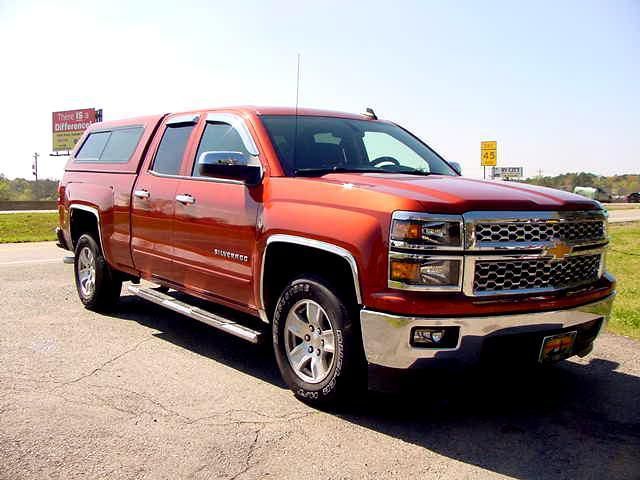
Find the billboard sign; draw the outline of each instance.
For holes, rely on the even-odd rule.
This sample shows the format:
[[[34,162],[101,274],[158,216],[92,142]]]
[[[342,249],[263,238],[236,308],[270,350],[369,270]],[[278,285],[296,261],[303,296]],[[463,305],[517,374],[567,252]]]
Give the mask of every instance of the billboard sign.
[[[101,120],[101,110],[97,110],[93,108],[53,112],[52,117],[53,152],[64,151],[69,151],[73,149],[75,145],[89,125]]]
[[[492,167],[492,178],[499,178],[507,180],[519,180],[523,178],[523,167]]]
[[[481,141],[481,166],[497,166],[497,141]]]

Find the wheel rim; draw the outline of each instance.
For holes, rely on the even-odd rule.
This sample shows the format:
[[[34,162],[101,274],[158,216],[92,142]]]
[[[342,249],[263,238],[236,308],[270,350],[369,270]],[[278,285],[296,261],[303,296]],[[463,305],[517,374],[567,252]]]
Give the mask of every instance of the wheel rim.
[[[90,297],[93,293],[95,289],[95,275],[96,271],[94,254],[89,247],[85,247],[80,250],[78,261],[78,269],[77,274],[82,296],[86,298]]]
[[[287,358],[295,374],[304,381],[310,383],[318,383],[322,381],[329,375],[335,360],[335,338],[333,325],[325,310],[317,303],[312,300],[306,299],[297,302],[290,310],[286,318],[284,330],[285,336],[285,346]]]

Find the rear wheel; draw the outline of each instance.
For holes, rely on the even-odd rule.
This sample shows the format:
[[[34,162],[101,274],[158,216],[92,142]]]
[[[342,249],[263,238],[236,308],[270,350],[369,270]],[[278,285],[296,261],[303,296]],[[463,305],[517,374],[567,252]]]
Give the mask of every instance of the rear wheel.
[[[76,243],[74,267],[76,288],[81,301],[89,310],[104,311],[113,308],[117,302],[121,291],[122,281],[107,263],[97,242],[89,234],[83,234]]]
[[[353,390],[366,384],[366,377],[361,367],[363,363],[357,335],[345,301],[322,280],[309,277],[301,277],[291,282],[285,289],[280,297],[274,313],[273,336],[274,350],[279,368],[284,380],[298,397],[310,403],[333,403],[345,400]]]

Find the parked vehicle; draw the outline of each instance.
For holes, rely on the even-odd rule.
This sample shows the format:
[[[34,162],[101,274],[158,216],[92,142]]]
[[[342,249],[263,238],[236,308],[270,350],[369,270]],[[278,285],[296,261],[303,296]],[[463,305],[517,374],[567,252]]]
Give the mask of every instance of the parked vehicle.
[[[640,192],[635,192],[630,194],[626,197],[626,201],[629,203],[640,203]]]
[[[590,199],[605,203],[609,203],[612,202],[612,197],[610,193],[598,187],[585,187],[575,186],[573,193],[583,196]]]
[[[70,157],[59,190],[59,246],[74,251],[74,271],[79,298],[88,309],[111,309],[120,295],[122,282],[129,281],[128,292],[251,342],[272,341],[281,375],[298,397],[317,402],[338,401],[363,384],[366,365],[405,369],[436,364],[469,364],[488,359],[511,363],[519,359],[545,363],[588,353],[609,316],[616,282],[605,270],[606,215],[597,202],[565,192],[525,184],[486,182],[460,176],[459,166],[448,162],[410,132],[373,114],[359,115],[306,109],[241,107],[144,117],[92,124]]]

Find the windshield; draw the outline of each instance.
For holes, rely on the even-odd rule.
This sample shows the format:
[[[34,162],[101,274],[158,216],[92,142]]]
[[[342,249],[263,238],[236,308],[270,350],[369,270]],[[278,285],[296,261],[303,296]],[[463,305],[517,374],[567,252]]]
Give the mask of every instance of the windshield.
[[[301,116],[289,115],[266,115],[261,117],[279,157],[281,163],[287,175],[305,175],[322,174],[334,171],[350,171],[396,173],[424,175],[432,174],[457,175],[449,165],[431,149],[415,137],[396,125],[377,121],[348,119],[335,117]]]

